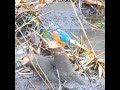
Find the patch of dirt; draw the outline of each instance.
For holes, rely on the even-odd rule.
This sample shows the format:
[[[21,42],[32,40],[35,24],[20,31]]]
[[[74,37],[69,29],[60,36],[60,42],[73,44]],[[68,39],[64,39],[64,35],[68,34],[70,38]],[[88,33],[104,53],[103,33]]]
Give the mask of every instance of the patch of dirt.
[[[18,71],[15,75],[15,90],[34,90],[33,86],[39,90],[49,90],[48,88],[45,84],[40,78],[35,75],[34,78],[32,74],[26,75],[28,74],[19,74],[19,73]],[[86,85],[81,85],[76,82],[72,81],[66,82],[65,85],[64,83],[62,87],[65,88],[62,90],[89,90],[87,89],[92,90],[105,90],[105,80],[103,79],[96,78],[94,81],[93,83],[92,81],[91,85],[88,83],[88,85],[86,82]],[[42,58],[39,61],[39,63],[41,66],[43,70],[47,76],[53,86],[54,89],[57,90],[58,90],[59,86],[58,79],[54,74],[54,70],[53,69],[55,68],[51,67],[51,65],[50,61],[53,61],[53,58],[49,58],[44,56],[39,56]],[[84,81],[85,78],[84,77],[80,78],[80,79]],[[92,86],[92,87],[90,86],[93,85]]]

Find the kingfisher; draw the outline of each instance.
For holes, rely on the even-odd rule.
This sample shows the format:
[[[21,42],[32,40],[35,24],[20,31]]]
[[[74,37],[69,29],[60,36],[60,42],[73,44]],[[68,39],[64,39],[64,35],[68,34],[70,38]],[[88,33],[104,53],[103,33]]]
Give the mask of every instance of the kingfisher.
[[[60,46],[64,46],[66,44],[70,44],[68,45],[72,44],[76,45],[86,51],[88,50],[77,41],[72,39],[66,32],[61,29],[60,28],[58,25],[54,25],[53,30],[54,28],[53,33],[53,39],[59,43],[60,44],[62,45]]]

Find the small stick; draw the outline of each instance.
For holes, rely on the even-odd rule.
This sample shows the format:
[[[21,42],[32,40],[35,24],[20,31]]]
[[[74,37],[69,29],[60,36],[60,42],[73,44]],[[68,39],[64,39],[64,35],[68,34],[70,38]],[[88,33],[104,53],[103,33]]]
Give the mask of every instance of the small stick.
[[[25,68],[21,68],[17,70],[14,72],[16,73],[24,69]]]
[[[57,68],[57,72],[59,80],[59,90],[63,90],[62,89],[60,78],[58,69]]]
[[[32,84],[30,80],[27,81],[32,85],[32,87],[36,90],[37,90],[36,87]]]
[[[21,75],[32,75],[34,73],[27,73],[17,72]]]

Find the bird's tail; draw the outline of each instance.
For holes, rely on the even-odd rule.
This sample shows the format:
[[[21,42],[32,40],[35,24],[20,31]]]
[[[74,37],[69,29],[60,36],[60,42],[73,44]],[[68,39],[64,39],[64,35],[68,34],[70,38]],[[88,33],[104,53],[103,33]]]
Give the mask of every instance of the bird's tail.
[[[78,42],[75,40],[71,39],[70,42],[72,44],[76,45],[86,51],[89,51],[87,49]]]

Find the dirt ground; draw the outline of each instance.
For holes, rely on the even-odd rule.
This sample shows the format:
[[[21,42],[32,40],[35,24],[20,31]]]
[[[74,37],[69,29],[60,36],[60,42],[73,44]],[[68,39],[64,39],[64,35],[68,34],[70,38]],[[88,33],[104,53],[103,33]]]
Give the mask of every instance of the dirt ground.
[[[15,75],[15,90],[35,90],[33,89],[38,90],[49,90],[47,86],[46,87],[45,83],[37,76],[35,74],[33,78],[33,73],[31,69],[28,69],[32,72],[29,74],[22,74],[18,72]],[[92,80],[91,84],[87,82],[89,82],[88,78],[87,80],[86,78],[87,83],[85,85],[81,85],[76,82],[72,81],[66,82],[62,87],[64,88],[61,90],[105,90],[105,79],[100,79],[100,78],[96,76],[96,78]],[[59,87],[58,78],[55,77],[54,70],[52,69],[55,69],[51,67],[50,62],[53,61],[53,58],[48,57],[41,55],[39,60],[38,61],[38,62],[41,66],[45,74],[46,74],[52,85],[55,90],[59,90]],[[83,77],[82,75],[80,78],[81,81],[84,81],[85,79],[84,75]]]
[[[37,76],[35,74],[33,78],[33,74],[31,70],[31,74],[22,74],[18,72],[15,75],[15,90],[49,90],[47,86],[46,87],[45,83]],[[61,90],[105,90],[105,80],[103,79],[99,79],[99,77],[96,77],[96,79],[92,80],[91,85],[89,84],[85,85],[81,85],[73,81],[67,82],[62,87],[64,88]],[[43,64],[40,65],[44,65],[42,67],[44,66],[44,68],[42,68],[44,72],[48,77],[48,78],[50,81],[52,85],[55,90],[59,90],[59,83],[55,81],[59,81],[58,80],[57,78],[54,78],[54,74],[51,74],[53,73],[52,69],[54,68],[51,68],[50,67],[49,61],[51,60],[52,62],[52,57],[51,59],[46,58],[45,56],[41,56],[41,60],[38,61]],[[82,77],[81,80],[83,80],[86,78],[81,76]],[[51,69],[49,71],[49,68]],[[49,73],[47,72],[51,72]]]
[[[41,80],[37,77],[33,77],[33,75],[20,75],[16,73],[15,78],[16,76],[15,81],[15,90],[35,90],[36,87],[36,90],[49,90],[42,80]],[[105,85],[104,87],[105,83],[103,78],[103,81],[102,79],[98,79],[97,81],[98,83],[91,84],[93,85],[91,86],[95,89],[89,88],[89,89],[84,86],[78,86],[80,85],[76,83],[72,83],[72,82],[67,84],[66,87],[68,89],[63,89],[65,90],[105,90]],[[59,84],[57,83],[52,82],[52,84],[55,90],[58,90],[59,86]]]

